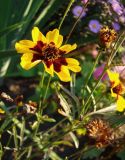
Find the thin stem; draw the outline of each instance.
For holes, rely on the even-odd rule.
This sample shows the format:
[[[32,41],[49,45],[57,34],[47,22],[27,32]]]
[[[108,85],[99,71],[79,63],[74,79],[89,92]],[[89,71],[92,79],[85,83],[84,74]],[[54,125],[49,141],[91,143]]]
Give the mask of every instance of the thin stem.
[[[47,85],[43,99],[43,101],[40,100],[39,107],[39,113],[38,111],[39,115],[42,115],[42,112],[43,110],[41,106],[43,105],[41,104],[44,104],[47,94],[50,83],[51,79],[51,76],[49,76],[48,84]],[[40,125],[40,120],[38,118],[38,121],[34,134],[35,137],[37,133]]]
[[[92,91],[87,100],[87,101],[84,106],[81,112],[81,115],[85,109],[85,113],[88,109],[88,108],[89,107],[85,108],[88,104],[90,100],[92,95],[93,95],[94,92],[101,80],[105,73],[108,68],[109,67],[105,67],[105,68],[102,74],[95,85]]]
[[[97,107],[96,106],[96,101],[93,94],[92,93],[91,97],[94,107],[94,112],[95,112]],[[89,93],[91,93],[91,90],[89,86],[87,85],[86,87]]]
[[[71,7],[75,0],[70,0],[70,1],[67,8],[61,21],[58,28],[60,30],[61,27],[67,15],[67,14],[69,11]]]
[[[70,86],[71,92],[74,96],[75,94],[75,82],[76,74],[75,73],[71,73],[72,80],[70,82]]]
[[[75,28],[77,24],[80,19],[82,14],[84,11],[84,10],[86,7],[88,3],[86,3],[85,6],[84,5],[80,14],[76,20],[72,28],[71,29],[71,30],[68,36],[67,37],[66,42],[65,40],[65,45],[67,43],[69,39]]]
[[[42,75],[42,78],[39,85],[41,89],[43,86],[43,85],[45,74],[45,69]]]
[[[117,52],[119,47],[117,47],[117,45],[120,40],[122,37],[122,35],[123,37],[125,33],[124,30],[118,38],[115,44],[114,45],[112,50],[111,53],[110,57],[108,61],[108,65],[110,65],[113,59]],[[124,37],[122,41],[118,46],[120,46],[122,44],[125,38]]]
[[[125,39],[125,32],[123,32],[119,38],[119,42],[123,35],[123,37],[124,37],[118,46],[119,46],[119,47],[117,47],[114,53],[115,54],[112,54],[110,59],[109,62],[110,65],[113,60],[119,48],[121,46]]]
[[[50,75],[48,82],[45,92],[43,100],[43,104],[44,104],[47,94],[50,83],[51,79],[51,77]]]
[[[89,74],[86,81],[83,89],[83,94],[84,92],[84,91],[92,75],[97,64],[100,56],[101,54],[101,50],[96,58],[95,62],[92,69]]]
[[[53,130],[62,123],[67,120],[67,117],[66,117],[61,120],[56,124],[45,132],[44,134],[46,135]]]
[[[45,69],[42,76],[42,77],[39,84],[41,90],[43,88],[43,84],[45,76]],[[42,100],[42,96],[40,95],[39,108],[39,112],[41,110],[42,102],[41,98]]]

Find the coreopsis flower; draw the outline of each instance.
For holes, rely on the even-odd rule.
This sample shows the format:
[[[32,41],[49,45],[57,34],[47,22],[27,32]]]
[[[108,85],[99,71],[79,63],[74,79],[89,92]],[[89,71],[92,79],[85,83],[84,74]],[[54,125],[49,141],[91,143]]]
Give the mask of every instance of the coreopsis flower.
[[[117,37],[117,34],[115,30],[113,29],[111,29],[107,26],[103,27],[102,27],[100,31],[100,35],[99,35],[101,43],[106,47],[109,48],[111,44],[111,43],[115,41]]]
[[[20,65],[21,63],[22,68],[28,70],[30,69],[39,63],[41,63],[41,61],[44,65],[46,73],[47,71],[53,77],[55,72],[60,79],[61,80],[66,82],[71,81],[71,78],[69,70],[73,71],[74,72],[79,72],[81,69],[80,65],[79,67],[79,63],[76,59],[70,58],[65,58],[65,56],[64,55],[75,49],[76,49],[77,45],[76,44],[70,45],[71,44],[62,45],[63,41],[63,36],[59,34],[59,30],[57,29],[52,30],[54,31],[49,31],[45,36],[41,33],[37,27],[34,27],[32,31],[32,37],[33,41],[29,40],[22,40],[17,43],[16,43],[15,47],[18,53],[22,53],[21,61]]]
[[[4,110],[0,108],[0,114],[4,114],[6,112]]]
[[[124,111],[125,107],[125,100],[122,95],[125,93],[125,87],[121,81],[120,82],[120,78],[119,73],[110,71],[111,70],[107,70],[107,73],[109,77],[111,86],[111,96],[115,98],[116,98],[117,104],[116,110],[120,112]]]
[[[99,21],[97,20],[90,20],[89,23],[89,27],[90,31],[95,32],[93,33],[98,33],[100,31],[101,27],[101,25]]]
[[[5,113],[5,112],[1,107],[0,109],[0,121],[2,119],[2,115],[6,114]]]

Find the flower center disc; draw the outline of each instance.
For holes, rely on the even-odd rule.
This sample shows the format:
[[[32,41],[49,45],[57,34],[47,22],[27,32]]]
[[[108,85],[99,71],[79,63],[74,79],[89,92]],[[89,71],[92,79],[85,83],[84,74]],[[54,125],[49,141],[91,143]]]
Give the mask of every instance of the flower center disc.
[[[112,89],[114,93],[115,93],[119,95],[123,92],[123,89],[121,84],[120,84],[116,86]]]
[[[59,58],[59,57],[63,57],[62,56],[65,52],[59,49],[55,46],[54,42],[50,42],[49,44],[46,44],[41,41],[38,41],[36,46],[33,48],[29,48],[32,50],[36,52],[36,53],[33,54],[33,60],[31,61],[41,60],[48,61],[52,61]]]

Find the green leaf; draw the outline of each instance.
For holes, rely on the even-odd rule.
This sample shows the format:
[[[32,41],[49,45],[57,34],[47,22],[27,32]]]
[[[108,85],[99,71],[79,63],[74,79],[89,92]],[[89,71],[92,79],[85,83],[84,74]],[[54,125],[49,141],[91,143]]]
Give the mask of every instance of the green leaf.
[[[57,11],[60,7],[64,5],[65,2],[67,2],[67,0],[60,1],[58,0],[51,0],[48,4],[40,14],[36,20],[35,19],[34,25],[36,25],[40,24],[41,27],[45,25],[47,21],[51,18],[54,13],[57,12]]]
[[[72,132],[69,133],[74,143],[76,148],[79,148],[79,141],[75,134]]]
[[[49,157],[53,160],[64,160],[58,156],[55,152],[51,151],[49,154]]]
[[[0,29],[0,38],[6,35],[15,30],[19,28],[25,23],[27,23],[23,21],[23,22],[18,23],[14,24],[2,29],[1,31]]]
[[[0,60],[4,58],[9,58],[13,56],[18,56],[17,52],[14,50],[2,50],[4,51],[0,51]]]
[[[83,160],[84,159],[91,159],[99,157],[103,150],[104,149],[91,148],[87,150],[84,154]]]
[[[71,142],[66,141],[62,140],[63,141],[57,141],[52,144],[57,146],[60,145],[64,145],[72,147],[73,146]]]

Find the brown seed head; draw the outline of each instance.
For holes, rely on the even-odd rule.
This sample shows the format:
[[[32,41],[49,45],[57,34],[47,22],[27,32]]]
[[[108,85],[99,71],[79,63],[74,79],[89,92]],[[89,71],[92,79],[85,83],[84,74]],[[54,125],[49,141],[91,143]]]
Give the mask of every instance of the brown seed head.
[[[88,135],[90,138],[95,140],[96,142],[96,147],[101,148],[106,146],[112,143],[113,139],[114,141],[113,131],[110,127],[108,123],[101,119],[97,118],[98,119],[95,119],[89,122],[90,123],[86,125],[88,126],[86,126]]]
[[[110,29],[108,26],[104,26],[106,27],[103,27],[100,31],[99,35],[101,43],[107,48],[109,48],[111,44],[111,43],[115,41],[117,37],[117,34],[115,30],[114,29]]]

